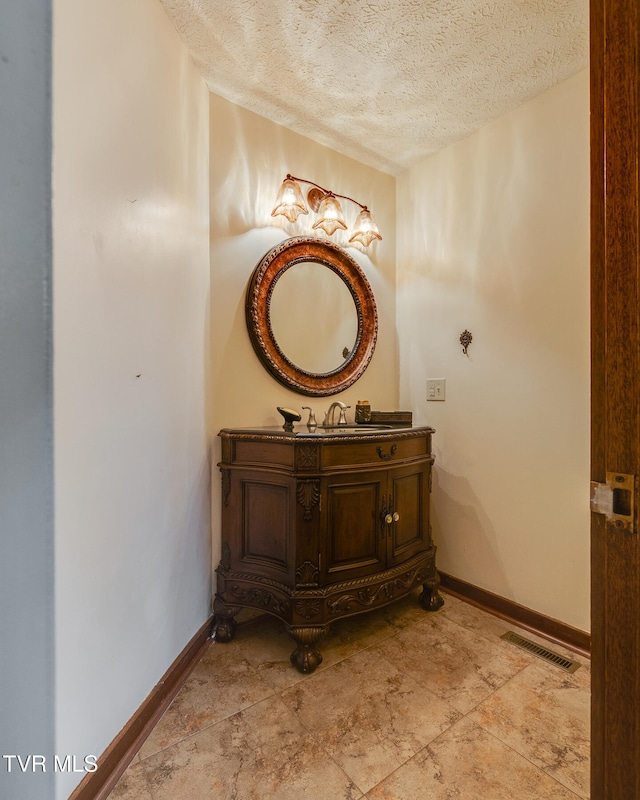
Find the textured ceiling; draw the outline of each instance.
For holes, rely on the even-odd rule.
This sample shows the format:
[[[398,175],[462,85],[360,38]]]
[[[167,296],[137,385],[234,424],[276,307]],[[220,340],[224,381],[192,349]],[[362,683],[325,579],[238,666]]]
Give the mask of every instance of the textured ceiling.
[[[362,162],[394,175],[465,136],[587,66],[588,60],[588,0],[262,0],[161,0],[212,92]]]

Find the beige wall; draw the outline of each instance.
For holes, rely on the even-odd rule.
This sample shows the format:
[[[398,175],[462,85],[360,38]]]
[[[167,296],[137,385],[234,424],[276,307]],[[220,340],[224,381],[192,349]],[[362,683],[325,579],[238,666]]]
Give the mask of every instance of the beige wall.
[[[586,70],[404,174],[398,180],[398,331],[400,351],[400,404],[412,408],[419,421],[435,426],[436,465],[433,492],[433,525],[441,570],[581,629],[589,630],[589,123],[589,88]],[[426,378],[446,378],[446,400],[442,403],[426,402]],[[468,357],[463,356],[458,338],[465,328],[474,334]]]
[[[56,753],[100,756],[207,617],[210,609],[209,428],[207,413],[209,389],[208,92],[160,4],[153,0],[110,2],[103,0],[66,0],[55,3],[53,168],[55,456],[56,694]],[[81,774],[59,774],[58,798],[66,798]]]
[[[319,419],[333,398],[351,404],[365,397],[377,408],[411,408],[417,421],[437,427],[433,517],[441,569],[580,628],[588,629],[588,80],[584,72],[395,180],[208,93],[159,4],[150,0],[114,4],[96,0],[55,2],[54,81],[54,258],[57,752],[101,754],[205,618],[209,609],[211,563],[219,560],[219,428],[279,423],[275,406],[313,406]],[[251,347],[244,323],[245,288],[254,267],[268,249],[289,236],[309,233],[308,218],[295,225],[269,217],[278,185],[289,171],[369,204],[385,237],[368,252],[350,249],[374,287],[381,329],[376,354],[363,378],[346,393],[320,401],[294,394],[277,383],[261,366]],[[438,405],[425,402],[427,376],[447,378],[447,401]],[[462,356],[457,336],[467,327],[475,334],[468,358]],[[59,780],[58,798],[66,797],[79,776]],[[209,520],[210,471],[213,517]]]
[[[212,94],[210,102],[211,165],[211,361],[216,389],[212,405],[215,433],[222,427],[282,424],[277,405],[300,410],[303,405],[311,405],[319,422],[331,402],[337,399],[351,405],[351,420],[357,399],[369,399],[375,408],[396,409],[398,397],[395,284],[395,179],[346,157],[245,110]],[[270,217],[279,186],[287,173],[311,180],[369,206],[384,237],[365,251],[350,246],[348,250],[364,271],[375,293],[379,318],[379,340],[374,356],[364,376],[349,391],[327,398],[310,398],[294,393],[280,384],[263,368],[251,346],[246,327],[244,307],[247,284],[257,263],[270,248],[290,236],[311,235],[311,214],[292,225],[282,218]],[[218,563],[220,546],[219,472],[215,466],[220,444],[214,436],[213,499],[212,523],[214,567]],[[356,207],[344,202],[346,222],[358,212]],[[331,240],[346,246],[345,234],[337,234]]]

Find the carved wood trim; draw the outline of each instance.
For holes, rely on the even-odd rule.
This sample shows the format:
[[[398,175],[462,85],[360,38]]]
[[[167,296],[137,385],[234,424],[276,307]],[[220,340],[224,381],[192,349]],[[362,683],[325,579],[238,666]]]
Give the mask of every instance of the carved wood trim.
[[[320,452],[316,443],[299,443],[295,450],[296,468],[301,471],[308,470],[318,470],[320,462]]]
[[[303,592],[305,597],[329,597],[342,592],[354,592],[360,588],[370,586],[374,587],[381,582],[393,581],[407,573],[422,567],[430,574],[435,570],[435,546],[415,556],[403,564],[377,574],[326,585],[318,588],[305,588]],[[297,590],[280,582],[252,573],[246,573],[233,570],[228,570],[223,573],[227,583],[247,581],[254,585],[258,583],[289,597],[295,596]]]
[[[305,508],[304,519],[308,521],[312,519],[312,509],[318,504],[320,497],[320,482],[318,479],[312,480],[297,481],[297,501]]]
[[[296,587],[318,587],[319,571],[319,567],[311,562],[306,560],[296,571]]]
[[[290,606],[290,601],[279,599],[271,592],[264,588],[252,587],[248,588],[244,588],[235,583],[227,584],[225,590],[225,597],[229,597],[239,604],[246,606],[262,608],[273,612],[279,615],[288,615]]]
[[[294,610],[295,614],[309,620],[319,615],[322,606],[320,600],[316,599],[310,599],[301,599],[296,601],[294,605]]]
[[[381,602],[386,603],[394,599],[397,594],[405,594],[413,587],[422,583],[432,576],[434,570],[428,565],[424,565],[374,587],[364,587],[357,591],[343,594],[327,603],[329,613],[335,615],[350,612],[354,603],[364,607],[369,607]]]
[[[339,246],[331,242],[313,238],[295,237],[286,240],[270,250],[256,266],[247,290],[245,310],[248,331],[254,350],[263,365],[280,383],[306,396],[325,396],[344,391],[362,375],[372,358],[377,339],[378,325],[377,311],[373,292],[368,280],[355,260]],[[334,271],[345,283],[354,301],[358,319],[358,329],[355,346],[345,362],[337,369],[327,373],[317,374],[307,372],[293,364],[281,350],[275,338],[270,321],[270,306],[273,289],[286,270],[300,262],[318,262]]]
[[[305,430],[288,433],[281,430],[257,429],[221,429],[219,435],[223,441],[243,440],[248,441],[283,442],[291,438],[296,439],[296,468],[315,468],[319,463],[320,443],[326,443],[339,440],[340,443],[351,442],[363,443],[363,434],[356,432],[351,434],[343,430],[334,435],[328,434],[320,440],[317,433],[309,433],[307,439]],[[368,431],[366,435],[366,441],[371,442],[393,438],[394,440],[417,438],[432,434],[436,430],[425,425],[408,429],[398,429],[390,428],[377,431]],[[433,462],[436,457],[427,451],[424,457]]]

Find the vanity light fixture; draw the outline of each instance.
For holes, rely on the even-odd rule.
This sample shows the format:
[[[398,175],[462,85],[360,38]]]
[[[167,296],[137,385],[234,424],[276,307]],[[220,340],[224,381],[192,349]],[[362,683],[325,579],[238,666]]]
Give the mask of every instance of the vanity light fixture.
[[[283,215],[291,222],[295,222],[301,214],[309,214],[299,183],[301,182],[312,186],[307,194],[307,204],[319,216],[312,227],[316,229],[321,228],[329,237],[339,229],[346,230],[347,226],[343,217],[341,205],[338,198],[352,202],[361,209],[355,221],[352,234],[348,242],[358,242],[366,247],[375,239],[383,239],[368,208],[350,197],[332,192],[311,181],[287,174],[279,190],[271,216]]]

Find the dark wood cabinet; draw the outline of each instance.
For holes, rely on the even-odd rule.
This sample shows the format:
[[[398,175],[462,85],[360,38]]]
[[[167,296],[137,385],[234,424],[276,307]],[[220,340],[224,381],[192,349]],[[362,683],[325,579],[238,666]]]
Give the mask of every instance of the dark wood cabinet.
[[[399,429],[322,431],[267,429],[222,431],[222,558],[217,570],[218,590],[214,600],[214,635],[218,641],[230,641],[235,633],[235,616],[242,607],[261,609],[283,619],[297,645],[290,659],[301,672],[311,672],[323,660],[316,645],[332,621],[388,604],[422,585],[421,604],[429,611],[442,606],[429,523],[429,498],[433,457],[431,453],[431,427]]]

